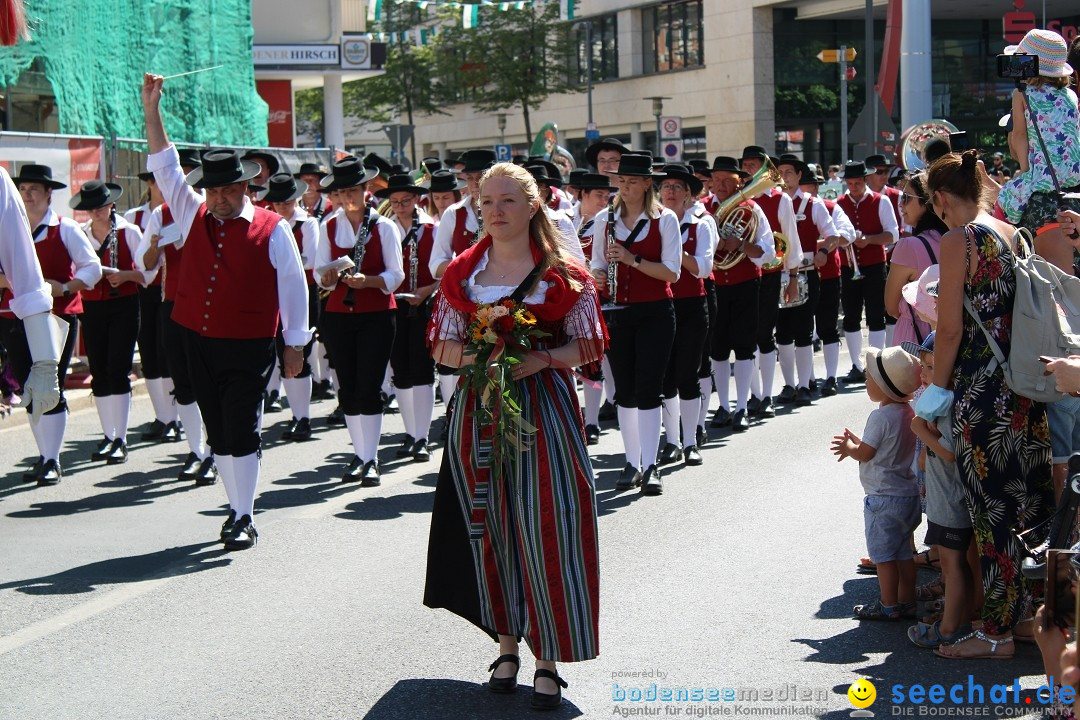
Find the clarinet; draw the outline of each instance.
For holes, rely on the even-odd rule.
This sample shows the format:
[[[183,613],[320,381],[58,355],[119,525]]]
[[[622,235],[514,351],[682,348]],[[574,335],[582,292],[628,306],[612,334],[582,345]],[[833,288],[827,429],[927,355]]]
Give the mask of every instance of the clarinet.
[[[115,208],[110,213],[110,230],[105,242],[108,244],[109,257],[111,265],[114,269],[119,270],[118,265],[118,238]],[[109,297],[114,298],[119,296],[119,287],[110,285]]]
[[[477,230],[473,238],[470,243],[470,246],[474,245],[483,237],[483,221],[481,213],[477,205],[475,211],[477,222]]]
[[[608,208],[608,215],[606,229],[606,234],[607,248],[609,249],[617,244],[617,240],[615,226],[614,195],[609,199]],[[607,273],[607,285],[610,305],[616,304],[618,265],[618,261],[613,260],[609,262]]]
[[[353,251],[353,260],[354,264],[353,275],[360,272],[365,252],[367,241],[371,230],[371,226],[368,221],[371,214],[371,209],[369,205],[366,211],[359,230]],[[342,300],[342,304],[350,309],[355,306],[355,297],[354,288],[348,287],[346,294]]]
[[[409,270],[410,274],[409,285],[409,292],[415,294],[417,288],[418,278],[418,266],[419,262],[418,253],[419,240],[418,235],[418,212],[414,208],[412,219],[412,223],[408,237],[408,244],[410,255]],[[410,303],[407,313],[408,318],[417,316],[417,306]]]

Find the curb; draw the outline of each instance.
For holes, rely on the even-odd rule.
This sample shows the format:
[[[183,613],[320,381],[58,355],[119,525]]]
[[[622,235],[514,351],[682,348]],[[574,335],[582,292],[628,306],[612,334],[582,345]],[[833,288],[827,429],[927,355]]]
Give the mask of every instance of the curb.
[[[94,397],[88,387],[80,387],[69,389],[65,388],[65,396],[67,401],[69,414],[94,407]],[[0,432],[17,427],[29,424],[29,413],[19,408],[13,408],[12,414],[0,417]],[[141,378],[131,380],[132,396],[147,395],[145,380]]]

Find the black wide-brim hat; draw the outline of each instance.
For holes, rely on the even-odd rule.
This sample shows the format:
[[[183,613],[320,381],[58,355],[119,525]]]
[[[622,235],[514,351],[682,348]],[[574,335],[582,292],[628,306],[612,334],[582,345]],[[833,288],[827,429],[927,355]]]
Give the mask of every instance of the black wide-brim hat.
[[[585,156],[589,164],[596,167],[598,153],[603,150],[608,150],[617,151],[625,155],[630,149],[624,145],[621,141],[615,138],[605,138],[589,146],[585,152]]]
[[[432,193],[453,192],[459,192],[465,189],[468,184],[463,180],[459,179],[452,170],[444,168],[433,172],[430,179],[422,182],[418,186]]]
[[[711,171],[708,161],[703,159],[690,159],[687,163],[694,173],[705,176],[709,176]]]
[[[258,199],[262,201],[272,203],[281,203],[294,202],[304,194],[307,188],[305,184],[297,182],[293,175],[286,173],[278,173],[270,177],[266,191]]]
[[[551,177],[547,163],[543,164],[537,163],[529,163],[523,167],[534,177],[537,183],[543,183],[549,186],[560,187],[564,184],[560,178]]]
[[[53,180],[52,175],[52,169],[47,166],[36,164],[28,164],[21,167],[18,175],[10,177],[17,186],[20,183],[36,183],[41,184],[50,189],[56,189],[67,188],[66,184]]]
[[[893,163],[889,162],[883,154],[876,154],[866,157],[864,160],[864,165],[869,168],[883,168],[892,167]]]
[[[565,184],[566,187],[578,188],[577,181],[589,172],[581,168],[576,168],[571,171]]]
[[[680,164],[668,164],[663,167],[658,178],[658,182],[662,182],[666,179],[672,179],[684,181],[688,185],[692,195],[696,195],[703,189],[704,185],[702,181],[694,175],[693,171],[689,166]]]
[[[202,155],[202,165],[195,168],[185,177],[185,181],[193,187],[201,189],[220,187],[250,180],[260,174],[261,170],[260,166],[253,161],[243,160],[235,150],[211,150]]]
[[[97,180],[91,180],[82,185],[80,192],[76,193],[69,201],[69,206],[74,210],[89,211],[112,205],[123,195],[123,189],[119,184],[107,183]]]
[[[803,167],[801,170],[801,174],[799,182],[800,185],[809,184],[815,184],[820,185],[826,182],[823,177],[818,175],[808,167]]]
[[[376,191],[374,195],[380,198],[387,198],[396,193],[403,192],[408,192],[417,195],[428,194],[427,188],[414,184],[411,175],[405,173],[390,176],[387,187]]]
[[[849,161],[844,164],[842,179],[861,179],[867,176],[875,173],[875,170],[867,168],[863,162],[853,161]]]
[[[426,157],[422,159],[422,163],[429,174],[434,173],[434,172],[443,168],[443,163],[438,157]]]
[[[201,153],[199,149],[195,148],[179,148],[177,151],[181,167],[192,168],[201,167]]]
[[[320,186],[328,191],[339,190],[366,184],[380,174],[379,168],[363,164],[360,160],[354,157],[341,160],[333,165],[331,174],[321,179]]]
[[[322,167],[314,163],[302,163],[298,172],[294,173],[293,177],[298,179],[304,175],[316,175],[321,179],[328,174]]]
[[[363,164],[368,167],[372,167],[376,169],[379,174],[383,175],[387,178],[394,174],[393,167],[388,161],[377,154],[372,152],[367,155],[363,158]]]
[[[749,178],[750,174],[746,172],[740,167],[739,162],[734,157],[728,156],[716,156],[714,160],[713,164],[709,171],[710,173],[723,172],[736,174],[742,178]]]
[[[612,184],[607,175],[596,173],[585,173],[575,178],[575,187],[580,191],[603,190],[611,192],[618,190]]]
[[[619,166],[614,174],[622,176],[630,176],[656,178],[661,175],[652,171],[652,157],[648,154],[636,154],[624,153],[620,158]]]
[[[462,153],[457,160],[465,166],[455,171],[460,173],[483,172],[491,167],[496,163],[497,159],[496,153],[492,150],[484,149],[479,149],[475,150],[468,150]]]
[[[562,180],[562,172],[556,164],[546,159],[542,156],[530,156],[525,163],[526,168],[531,165],[543,165],[547,170],[547,174],[549,178]]]
[[[808,170],[808,167],[806,163],[792,154],[783,154],[773,163],[778,170],[783,165],[791,165],[800,175]]]
[[[243,160],[253,161],[257,159],[263,160],[266,164],[269,175],[277,174],[282,170],[280,162],[277,157],[267,152],[253,149],[246,152],[242,157]]]
[[[763,146],[752,145],[744,147],[740,160],[751,159],[757,159],[766,160],[770,157]]]

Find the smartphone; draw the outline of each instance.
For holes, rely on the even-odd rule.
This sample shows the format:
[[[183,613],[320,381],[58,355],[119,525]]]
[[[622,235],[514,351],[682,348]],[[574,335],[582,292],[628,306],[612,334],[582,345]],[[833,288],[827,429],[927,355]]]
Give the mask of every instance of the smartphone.
[[[1005,54],[997,55],[997,69],[998,77],[1004,79],[1014,79],[1023,80],[1039,76],[1039,56],[1018,53],[1009,55]]]

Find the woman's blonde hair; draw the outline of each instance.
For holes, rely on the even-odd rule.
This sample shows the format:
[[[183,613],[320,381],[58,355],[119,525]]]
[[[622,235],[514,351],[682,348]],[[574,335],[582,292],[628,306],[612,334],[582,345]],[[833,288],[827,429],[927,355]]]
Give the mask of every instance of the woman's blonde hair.
[[[540,271],[537,276],[537,283],[550,270],[554,270],[565,279],[570,286],[576,290],[581,290],[581,282],[570,274],[567,267],[572,257],[566,245],[566,241],[549,220],[536,182],[531,173],[521,167],[509,162],[502,162],[494,165],[485,172],[480,182],[481,195],[486,182],[493,178],[507,178],[516,182],[519,188],[531,206],[537,208],[530,221],[530,236],[541,252]],[[535,288],[535,284],[528,294]]]

